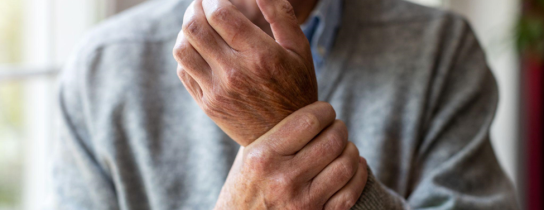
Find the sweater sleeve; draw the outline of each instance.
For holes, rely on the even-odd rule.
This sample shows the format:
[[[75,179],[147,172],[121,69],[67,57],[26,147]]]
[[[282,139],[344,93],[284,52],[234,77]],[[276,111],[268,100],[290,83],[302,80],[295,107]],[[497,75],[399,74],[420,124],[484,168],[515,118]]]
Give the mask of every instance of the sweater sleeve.
[[[410,168],[409,189],[407,195],[400,195],[389,189],[384,185],[370,172],[366,187],[360,199],[352,209],[360,210],[373,209],[473,209],[477,210],[492,209],[519,209],[513,187],[501,168],[494,153],[490,140],[490,126],[493,120],[498,100],[498,94],[496,82],[486,63],[484,54],[469,26],[466,22],[459,39],[444,51],[443,55],[453,55],[439,61],[433,77],[430,82],[426,105],[419,143],[415,150],[416,157]]]
[[[90,130],[86,123],[84,97],[85,88],[83,88],[84,81],[82,76],[90,65],[87,65],[84,57],[93,55],[90,53],[80,53],[72,59],[63,70],[60,80],[58,99],[59,110],[58,137],[52,142],[53,146],[52,156],[51,189],[50,197],[47,202],[46,209],[75,209],[79,210],[90,209],[94,209],[109,210],[118,209],[115,188],[111,179],[107,174],[106,169],[98,161],[95,149],[91,140]]]

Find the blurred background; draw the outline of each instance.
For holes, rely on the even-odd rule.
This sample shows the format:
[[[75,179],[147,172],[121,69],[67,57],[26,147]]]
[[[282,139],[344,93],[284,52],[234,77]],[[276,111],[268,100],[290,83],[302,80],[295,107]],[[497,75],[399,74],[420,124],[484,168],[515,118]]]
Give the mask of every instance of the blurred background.
[[[55,138],[56,86],[56,76],[80,38],[98,22],[146,0],[0,0],[0,210],[37,209],[47,199],[48,140]],[[463,15],[469,20],[486,52],[489,64],[498,81],[500,94],[500,103],[492,130],[493,145],[503,168],[514,182],[519,193],[520,201],[524,209],[542,209],[542,171],[543,109],[544,87],[543,83],[544,63],[544,0],[410,0],[423,5],[454,11]]]

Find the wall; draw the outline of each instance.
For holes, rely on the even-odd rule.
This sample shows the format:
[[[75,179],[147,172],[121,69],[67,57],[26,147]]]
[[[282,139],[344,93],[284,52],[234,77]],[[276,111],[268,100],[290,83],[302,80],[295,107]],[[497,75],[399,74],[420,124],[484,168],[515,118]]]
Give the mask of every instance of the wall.
[[[520,141],[518,133],[519,115],[519,64],[515,50],[513,30],[515,22],[519,13],[519,0],[450,0],[446,3],[446,7],[467,17],[477,36],[486,51],[488,62],[498,82],[500,96],[497,114],[491,130],[492,143],[498,158],[509,177],[517,183],[518,159],[518,149]]]

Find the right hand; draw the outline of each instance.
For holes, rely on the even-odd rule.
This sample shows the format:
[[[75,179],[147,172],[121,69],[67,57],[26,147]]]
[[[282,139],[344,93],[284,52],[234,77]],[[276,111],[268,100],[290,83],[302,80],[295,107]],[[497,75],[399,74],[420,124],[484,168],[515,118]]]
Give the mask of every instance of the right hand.
[[[354,205],[360,196],[366,183],[367,175],[366,161],[359,157],[359,153],[355,145],[347,140],[348,136],[347,129],[343,122],[335,119],[335,113],[330,104],[322,102],[316,102],[293,113],[247,147],[242,147],[239,152],[220,195],[215,209],[349,209]]]

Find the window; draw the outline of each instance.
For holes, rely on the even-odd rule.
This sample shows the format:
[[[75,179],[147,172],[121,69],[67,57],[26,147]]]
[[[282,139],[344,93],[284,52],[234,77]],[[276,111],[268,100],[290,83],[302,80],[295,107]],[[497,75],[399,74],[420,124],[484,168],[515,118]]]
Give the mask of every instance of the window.
[[[436,6],[434,7],[442,6],[444,1],[445,0],[410,0],[408,1],[412,1],[412,2],[428,6]]]
[[[0,209],[15,209],[20,208],[22,183],[21,174],[23,165],[22,162],[22,145],[20,140],[23,132],[23,120],[22,99],[23,86],[20,82],[4,81],[4,78],[0,77]],[[4,0],[0,2],[0,64],[11,64],[21,62],[21,44],[22,6],[21,1],[15,0]],[[0,69],[0,75],[5,74],[6,69]]]
[[[66,59],[71,53],[75,45],[87,30],[106,17],[139,3],[145,0],[0,0],[0,210],[39,209],[46,197],[49,153],[48,141],[55,137],[56,87],[56,76]]]

